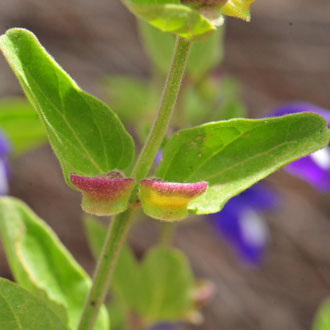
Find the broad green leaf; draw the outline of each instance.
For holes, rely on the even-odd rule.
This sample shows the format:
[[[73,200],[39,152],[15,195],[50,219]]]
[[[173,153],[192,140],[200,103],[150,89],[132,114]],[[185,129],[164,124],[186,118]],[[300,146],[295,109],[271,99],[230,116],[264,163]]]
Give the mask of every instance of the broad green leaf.
[[[212,34],[208,40],[195,43],[193,43],[187,65],[186,73],[191,79],[198,80],[211,70],[217,67],[223,57],[223,42],[224,28],[220,28],[213,34]],[[157,71],[164,75],[167,74],[170,64],[175,41],[174,36],[169,33],[163,32],[147,23],[140,21],[139,24],[141,34],[144,47],[153,65]]]
[[[309,113],[301,113],[276,118],[258,119],[260,120],[235,119],[227,121],[213,122],[193,128],[180,131],[171,138],[164,149],[162,161],[155,175],[167,181],[178,182],[187,182],[208,181],[210,186],[207,192],[194,200],[188,206],[190,211],[199,214],[214,213],[220,211],[226,201],[283,166],[323,147],[329,142],[329,132],[326,121],[320,116]]]
[[[184,5],[181,5],[179,0],[168,1],[162,0],[123,0],[124,3],[131,12],[140,18],[164,32],[170,32],[187,39],[195,40],[200,39],[210,34],[216,30],[216,28],[210,20],[198,13],[198,11]]]
[[[21,98],[0,99],[0,128],[9,140],[12,146],[14,156],[21,154],[37,147],[47,142],[47,135],[45,130],[33,107],[31,106],[29,102]]]
[[[194,279],[189,265],[185,257],[180,251],[164,247],[157,247],[149,251],[140,264],[137,262],[132,253],[128,248],[122,250],[113,278],[112,289],[116,298],[126,305],[126,309],[136,314],[142,319],[144,324],[149,325],[162,321],[181,321],[185,320],[193,309],[193,301]]]
[[[10,281],[4,279],[0,279],[0,329],[7,330],[68,330],[66,325],[58,315],[52,311],[41,297],[34,295]]]
[[[314,321],[312,330],[330,330],[330,299],[329,299],[324,302],[321,305],[319,309],[316,314],[315,320]]]
[[[190,268],[188,262],[185,257],[180,251],[163,247],[158,247],[151,250],[144,259],[141,266],[141,281],[143,281],[143,289],[140,293],[141,296],[140,312],[150,323],[162,320],[171,321],[179,321],[187,317],[192,308],[192,297],[194,286],[194,279]]]
[[[53,59],[46,51],[32,33],[24,29],[10,29],[0,38],[0,46],[2,51],[21,84],[24,91],[35,108],[47,131],[49,139],[54,150],[60,161],[66,180],[69,185],[69,174],[74,172],[80,175],[91,176],[107,173],[113,169],[124,169],[129,166],[133,157],[134,149],[132,138],[128,134],[115,114],[101,101],[82,91],[63,69]]]
[[[192,295],[195,287],[194,278],[189,263],[183,254],[179,250],[163,247],[158,247],[154,248],[148,252],[141,262],[138,262],[129,247],[125,246],[121,251],[111,284],[111,289],[114,293],[114,297],[123,305],[125,310],[134,314],[141,318],[146,325],[150,325],[162,321],[183,321],[194,308]],[[99,221],[90,217],[85,219],[85,226],[88,240],[94,254],[98,256],[101,250],[100,247],[104,241],[106,234],[106,227]]]
[[[91,286],[91,280],[58,239],[54,232],[23,203],[15,198],[7,197],[2,197],[0,200],[0,232],[7,258],[15,279],[20,285],[33,293],[40,294],[40,290],[51,300],[65,307],[68,314],[70,329],[75,329],[78,324],[84,303]],[[100,330],[109,330],[109,325],[108,316],[105,308],[103,307],[100,313],[95,329]]]

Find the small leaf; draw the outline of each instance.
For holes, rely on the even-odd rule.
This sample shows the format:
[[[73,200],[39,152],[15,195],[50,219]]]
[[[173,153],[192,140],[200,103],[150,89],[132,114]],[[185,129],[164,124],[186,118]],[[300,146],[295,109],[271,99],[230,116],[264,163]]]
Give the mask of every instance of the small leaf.
[[[153,323],[161,321],[181,321],[185,319],[193,307],[193,302],[194,280],[189,264],[185,256],[178,250],[162,247],[158,247],[149,251],[147,255],[144,259],[141,266],[141,278],[143,282],[143,289],[140,293],[141,302],[139,306],[141,315],[143,315],[148,322]]]
[[[315,319],[313,325],[313,330],[329,330],[330,328],[330,299],[329,299],[325,301],[324,301],[319,308],[319,310],[317,311]]]
[[[21,84],[24,91],[35,108],[46,129],[52,146],[61,163],[66,181],[70,186],[69,173],[75,173],[85,176],[95,176],[106,173],[114,169],[126,169],[133,159],[134,148],[132,139],[126,131],[117,117],[103,102],[82,91],[63,69],[59,66],[40,44],[36,37],[30,32],[24,29],[10,29],[0,38],[0,46],[2,51]]]
[[[202,180],[208,181],[210,186],[207,192],[189,203],[188,207],[190,211],[198,214],[215,213],[221,209],[226,201],[283,166],[323,147],[329,142],[329,132],[326,121],[318,115],[307,113],[302,113],[282,117],[256,120],[240,119],[210,123],[193,128],[180,131],[171,138],[166,145],[163,152],[163,158],[155,175],[165,181],[178,182],[196,182]]]
[[[183,321],[189,318],[190,313],[195,310],[197,306],[196,295],[196,288],[192,272],[189,264],[185,256],[179,251],[175,249],[160,247],[151,249],[139,264],[133,253],[127,245],[121,251],[111,284],[111,289],[114,293],[115,299],[120,301],[116,303],[123,305],[125,311],[137,316],[146,326],[163,321]],[[94,256],[98,256],[101,251],[102,245],[106,236],[106,227],[98,220],[87,216],[84,220],[88,240],[93,252]]]
[[[65,323],[63,323],[61,318],[55,313],[49,307],[42,298],[34,295],[10,281],[4,279],[0,279],[0,328],[4,330],[20,330],[18,329],[27,330],[68,330]]]
[[[207,74],[211,70],[216,68],[221,61],[224,53],[223,44],[224,28],[218,28],[216,32],[211,35],[206,41],[202,41],[197,43],[193,43],[187,64],[186,73],[189,77],[196,81],[197,81]],[[169,68],[175,42],[174,35],[164,32],[140,20],[139,24],[140,30],[142,36],[143,44],[153,65],[161,74],[166,75]]]
[[[35,148],[47,142],[47,134],[34,109],[29,102],[21,98],[0,99],[0,128],[9,140],[13,149],[13,155],[16,156]]]
[[[131,251],[127,246],[121,253],[113,278],[112,289],[116,297],[125,305],[127,310],[136,315],[146,327],[162,321],[184,321],[189,315],[194,308],[194,280],[191,269],[187,260],[183,254],[177,250],[164,247],[159,247],[151,249],[139,264]]]
[[[216,30],[216,28],[211,21],[202,15],[196,10],[184,5],[181,5],[179,0],[166,1],[158,0],[123,0],[124,3],[130,11],[145,21],[159,29],[165,32],[170,32],[187,39],[196,40],[200,39],[210,34]]]
[[[92,282],[88,276],[62,244],[52,230],[23,203],[14,198],[8,197],[2,197],[0,200],[0,232],[9,264],[15,279],[19,284],[31,292],[39,295],[41,290],[49,299],[65,307],[68,313],[70,329],[76,329],[84,304]],[[104,306],[100,313],[95,329],[100,330],[108,330],[109,327],[108,316]]]

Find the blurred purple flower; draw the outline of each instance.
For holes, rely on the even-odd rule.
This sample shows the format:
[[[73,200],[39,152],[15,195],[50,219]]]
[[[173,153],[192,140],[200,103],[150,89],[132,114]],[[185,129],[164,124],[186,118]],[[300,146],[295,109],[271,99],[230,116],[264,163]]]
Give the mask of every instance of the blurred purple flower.
[[[161,150],[160,148],[156,154],[155,158],[154,159],[154,163],[158,166],[160,163],[163,155],[162,152],[162,148]]]
[[[163,323],[158,323],[152,326],[149,330],[175,330],[177,325],[179,324],[177,323],[173,323],[161,322]]]
[[[10,151],[10,147],[8,142],[6,138],[2,132],[0,132],[0,195],[4,195],[8,193],[8,180],[9,172],[7,162],[7,155],[8,155]]]
[[[264,183],[258,183],[229,200],[220,212],[210,215],[210,218],[215,228],[220,234],[234,249],[240,258],[250,264],[258,264],[262,259],[269,236],[268,229],[259,212],[270,210],[274,208],[278,205],[278,198],[274,191],[270,190]]]
[[[330,147],[326,147],[287,165],[285,168],[289,173],[308,182],[317,189],[323,191],[330,191]],[[282,116],[288,114],[303,112],[310,112],[318,114],[323,117],[328,122],[328,126],[330,129],[330,111],[327,110],[308,103],[291,103],[282,106],[272,111],[269,116]]]

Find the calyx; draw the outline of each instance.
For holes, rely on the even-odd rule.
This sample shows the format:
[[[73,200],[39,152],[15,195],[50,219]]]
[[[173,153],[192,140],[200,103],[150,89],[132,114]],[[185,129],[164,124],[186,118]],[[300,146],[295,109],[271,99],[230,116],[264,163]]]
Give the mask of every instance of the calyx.
[[[118,171],[113,171],[107,174],[94,177],[90,177],[80,176],[73,173],[70,176],[70,181],[82,194],[82,204],[81,202],[82,209],[88,213],[100,216],[116,214],[122,212],[127,209],[130,196],[135,183],[134,178],[126,178]]]
[[[144,212],[151,217],[161,220],[172,221],[180,220],[186,218],[188,214],[187,206],[190,201],[207,191],[208,183],[203,181],[195,183],[184,183],[166,182],[156,179],[147,180],[140,180],[140,187],[139,196]]]

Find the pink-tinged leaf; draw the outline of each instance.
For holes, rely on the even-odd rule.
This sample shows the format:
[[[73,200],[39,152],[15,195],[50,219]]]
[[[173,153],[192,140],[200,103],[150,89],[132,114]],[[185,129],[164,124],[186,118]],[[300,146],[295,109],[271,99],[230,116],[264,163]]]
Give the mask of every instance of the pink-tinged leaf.
[[[117,170],[105,175],[93,177],[86,177],[73,174],[70,175],[70,181],[78,190],[82,192],[82,203],[81,205],[83,210],[88,213],[101,216],[104,215],[110,215],[122,212],[127,209],[130,195],[135,183],[134,178],[124,178]]]
[[[207,182],[187,183],[163,182],[162,180],[140,180],[140,199],[145,213],[151,217],[162,220],[173,221],[183,219],[188,216],[188,212],[187,207],[189,202],[202,194],[207,190],[208,184]]]

